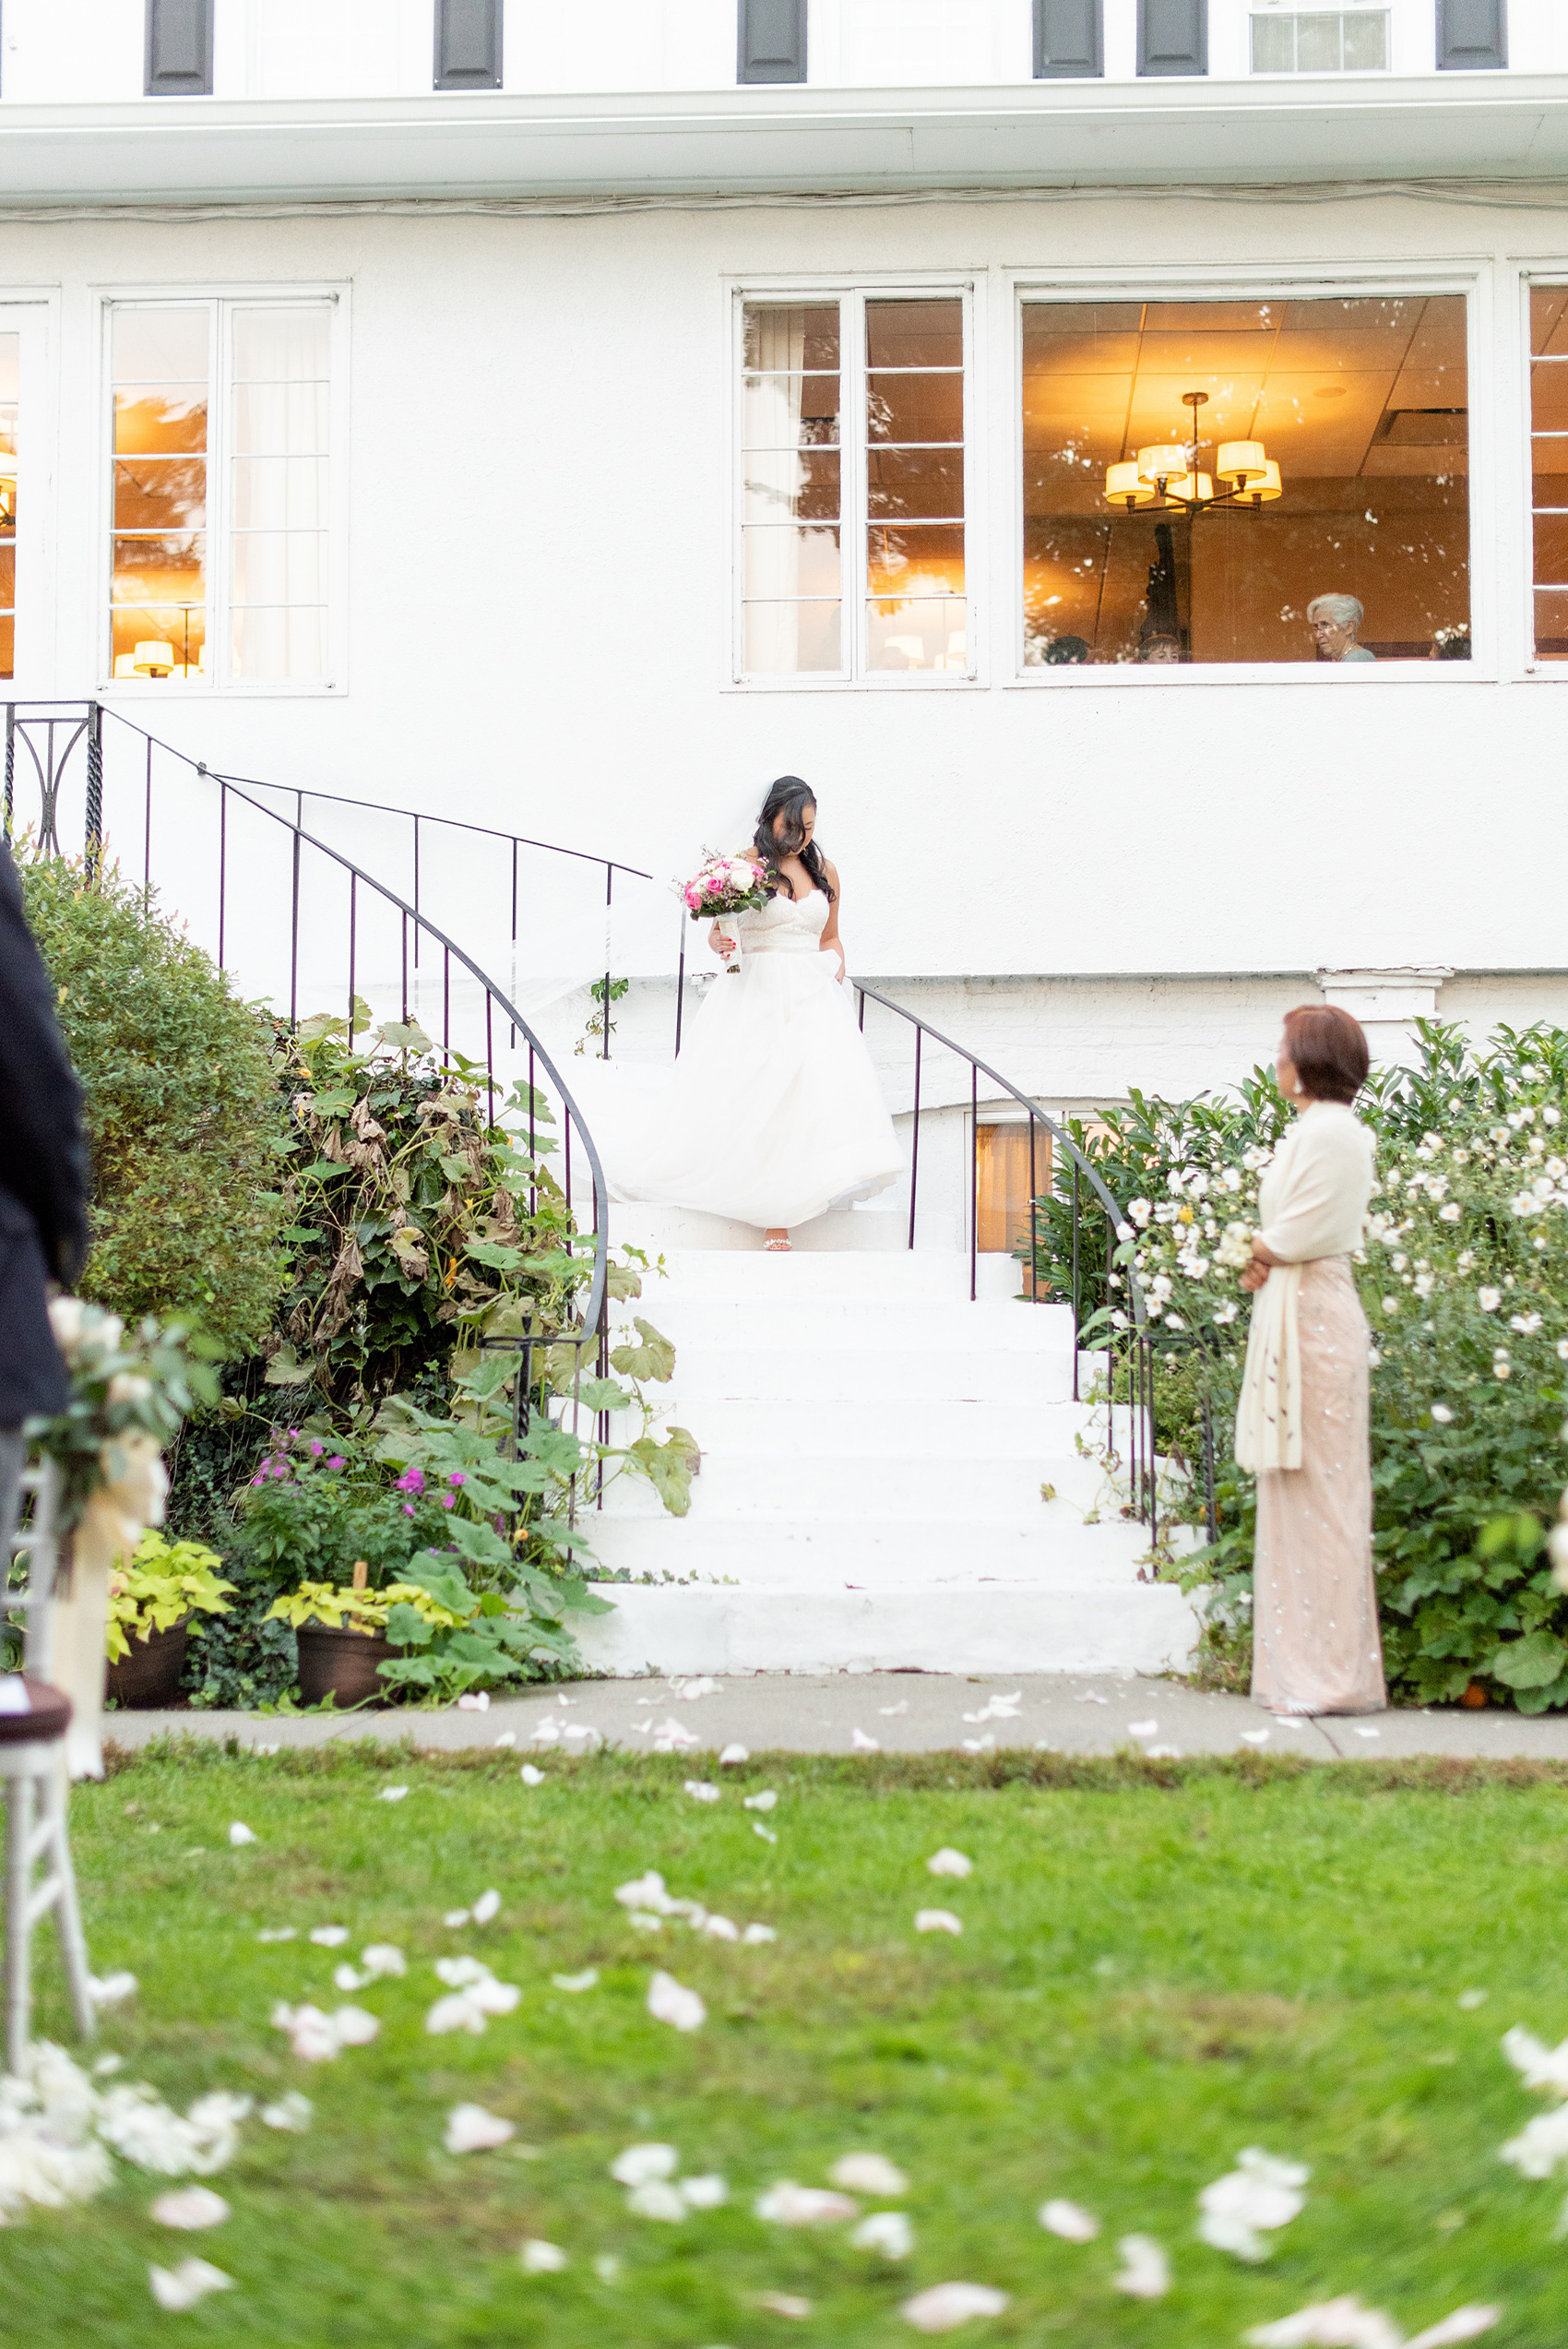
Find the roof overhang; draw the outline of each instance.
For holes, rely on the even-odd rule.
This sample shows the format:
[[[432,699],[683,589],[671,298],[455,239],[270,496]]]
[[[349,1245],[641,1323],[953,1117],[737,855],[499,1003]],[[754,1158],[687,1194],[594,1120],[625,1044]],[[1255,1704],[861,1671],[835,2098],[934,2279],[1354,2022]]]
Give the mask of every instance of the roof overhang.
[[[1409,78],[1039,83],[968,89],[825,89],[809,86],[629,95],[427,94],[410,98],[247,101],[182,98],[83,106],[0,105],[0,209],[405,199],[664,198],[1159,185],[1568,179],[1568,78],[1479,73]]]

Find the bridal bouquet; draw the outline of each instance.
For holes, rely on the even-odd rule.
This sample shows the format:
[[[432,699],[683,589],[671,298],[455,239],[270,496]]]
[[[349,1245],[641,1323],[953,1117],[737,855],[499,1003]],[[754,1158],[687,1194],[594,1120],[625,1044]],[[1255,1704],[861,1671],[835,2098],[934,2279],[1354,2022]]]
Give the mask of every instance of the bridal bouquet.
[[[763,865],[751,857],[705,852],[704,861],[695,876],[677,887],[694,920],[725,918],[749,909],[760,909],[769,902],[773,892]],[[739,938],[724,960],[727,972],[732,974],[741,967]]]

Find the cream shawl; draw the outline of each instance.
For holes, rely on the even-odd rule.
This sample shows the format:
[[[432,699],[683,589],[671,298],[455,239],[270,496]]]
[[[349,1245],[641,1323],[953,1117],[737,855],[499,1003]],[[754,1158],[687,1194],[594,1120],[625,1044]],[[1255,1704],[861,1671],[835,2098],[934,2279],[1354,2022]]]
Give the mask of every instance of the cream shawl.
[[[1373,1138],[1347,1104],[1314,1101],[1303,1112],[1278,1151],[1260,1186],[1261,1239],[1279,1259],[1254,1301],[1236,1430],[1236,1459],[1249,1472],[1300,1468],[1303,1455],[1298,1310],[1301,1265],[1319,1258],[1348,1255],[1359,1247],[1372,1185],[1375,1145]]]

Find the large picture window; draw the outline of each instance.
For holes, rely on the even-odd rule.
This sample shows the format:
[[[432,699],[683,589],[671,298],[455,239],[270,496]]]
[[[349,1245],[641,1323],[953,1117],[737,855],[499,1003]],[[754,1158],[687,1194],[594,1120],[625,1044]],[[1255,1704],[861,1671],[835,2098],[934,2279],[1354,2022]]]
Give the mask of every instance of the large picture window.
[[[862,296],[812,302],[749,302],[744,305],[742,419],[742,590],[739,665],[743,676],[968,673],[968,643],[965,531],[965,321],[962,297]]]
[[[1568,286],[1531,288],[1531,397],[1534,617],[1534,649],[1537,661],[1568,661]]]
[[[112,388],[112,515],[110,647],[114,678],[182,686],[324,681],[327,666],[330,302],[212,301],[113,304],[109,318]]]
[[[1469,656],[1467,400],[1465,300],[1456,294],[1265,300],[1026,302],[1023,316],[1024,660],[1027,665],[1359,662]]]

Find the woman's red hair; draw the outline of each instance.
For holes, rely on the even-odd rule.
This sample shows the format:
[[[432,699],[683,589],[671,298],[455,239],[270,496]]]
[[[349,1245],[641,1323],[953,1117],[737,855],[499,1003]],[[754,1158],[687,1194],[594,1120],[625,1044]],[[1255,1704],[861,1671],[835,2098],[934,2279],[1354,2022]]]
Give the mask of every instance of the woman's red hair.
[[[1370,1070],[1370,1053],[1365,1033],[1354,1017],[1340,1007],[1330,1004],[1297,1008],[1286,1013],[1283,1023],[1286,1044],[1304,1092],[1312,1099],[1353,1103]]]

